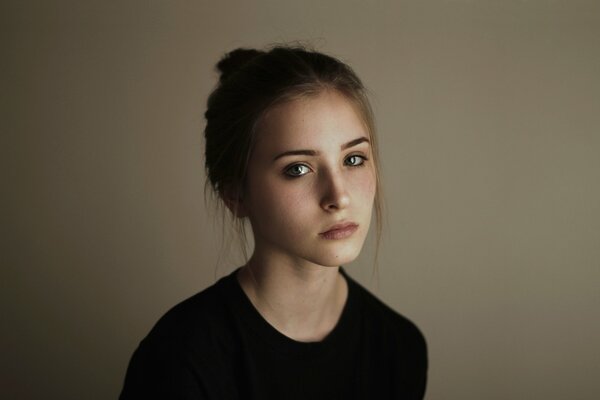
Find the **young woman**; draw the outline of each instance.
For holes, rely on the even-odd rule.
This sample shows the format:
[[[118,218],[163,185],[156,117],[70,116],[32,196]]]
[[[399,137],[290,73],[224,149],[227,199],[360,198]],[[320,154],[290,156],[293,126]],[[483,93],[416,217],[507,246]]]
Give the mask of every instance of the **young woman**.
[[[373,208],[379,226],[381,219],[376,140],[372,115],[363,85],[351,68],[335,58],[302,48],[278,46],[267,51],[239,49],[228,54],[217,64],[221,74],[219,85],[209,97],[206,115],[206,169],[211,186],[238,222],[249,221],[256,245],[246,264],[196,295],[180,303],[164,315],[138,347],[130,362],[120,399],[423,399],[426,384],[427,356],[425,340],[416,326],[387,306],[347,275],[341,266],[357,258],[368,232]]]

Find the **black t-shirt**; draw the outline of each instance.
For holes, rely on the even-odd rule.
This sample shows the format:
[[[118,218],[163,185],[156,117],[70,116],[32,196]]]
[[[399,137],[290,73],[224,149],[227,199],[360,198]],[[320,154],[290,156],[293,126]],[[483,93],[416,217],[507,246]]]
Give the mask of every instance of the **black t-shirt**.
[[[175,306],[162,317],[135,351],[129,365],[120,399],[278,399],[423,399],[427,375],[427,352],[425,338],[414,324],[384,304],[339,268],[348,284],[348,297],[337,325],[322,341],[309,343],[295,341],[276,330],[256,310],[236,279],[237,269],[208,288]]]

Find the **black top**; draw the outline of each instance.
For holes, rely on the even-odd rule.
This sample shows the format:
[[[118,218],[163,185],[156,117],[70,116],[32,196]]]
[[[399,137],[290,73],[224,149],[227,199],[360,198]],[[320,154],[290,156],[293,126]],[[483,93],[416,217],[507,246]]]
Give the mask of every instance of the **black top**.
[[[339,321],[333,330],[320,342],[298,342],[282,334],[269,324],[254,307],[236,279],[237,269],[208,288],[175,306],[162,317],[147,336],[143,339],[131,358],[120,399],[345,399],[423,399],[427,373],[427,351],[424,337],[414,324],[384,304],[351,278],[341,267],[340,272],[348,283],[348,297]]]

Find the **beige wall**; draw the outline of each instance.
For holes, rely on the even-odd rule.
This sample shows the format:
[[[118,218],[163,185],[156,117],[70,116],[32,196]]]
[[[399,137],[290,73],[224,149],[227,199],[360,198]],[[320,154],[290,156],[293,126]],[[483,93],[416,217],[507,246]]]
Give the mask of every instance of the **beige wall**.
[[[212,67],[222,53],[238,46],[259,46],[276,41],[306,39],[352,64],[372,91],[382,146],[389,224],[381,252],[379,297],[420,324],[428,339],[431,365],[428,400],[591,399],[600,397],[600,2],[591,1],[313,1],[241,1],[231,2],[173,1],[75,1],[3,2],[2,15],[2,239],[0,398],[105,399],[117,397],[129,357],[140,339],[169,307],[235,268],[237,260],[224,260],[215,272],[217,237],[203,199],[202,118],[207,94],[216,82]],[[348,270],[374,291],[376,284],[370,281],[370,248]]]

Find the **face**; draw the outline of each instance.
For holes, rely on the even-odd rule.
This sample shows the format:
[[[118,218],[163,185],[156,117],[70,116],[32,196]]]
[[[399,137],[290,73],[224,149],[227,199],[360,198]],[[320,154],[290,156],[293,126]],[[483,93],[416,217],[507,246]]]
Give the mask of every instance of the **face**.
[[[255,241],[255,254],[282,259],[298,264],[310,263],[323,266],[338,266],[352,261],[358,256],[368,232],[374,200],[376,180],[368,132],[352,104],[336,91],[325,91],[317,96],[298,99],[275,107],[269,111],[258,126],[257,139],[248,167],[246,186],[240,209],[250,219]]]

